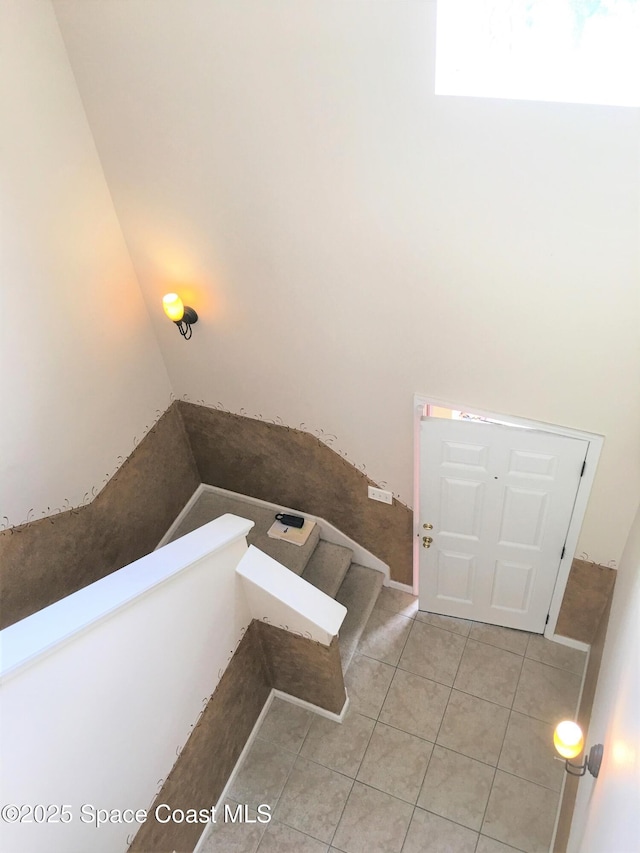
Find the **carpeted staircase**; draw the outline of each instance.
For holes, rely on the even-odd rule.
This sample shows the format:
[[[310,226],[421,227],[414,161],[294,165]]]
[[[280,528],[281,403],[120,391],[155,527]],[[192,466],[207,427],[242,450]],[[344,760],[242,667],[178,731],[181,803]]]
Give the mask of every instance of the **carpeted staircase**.
[[[305,545],[301,546],[270,538],[267,533],[274,520],[274,510],[238,498],[211,492],[203,492],[172,535],[172,541],[227,512],[255,521],[255,526],[247,536],[248,542],[275,559],[316,587],[343,604],[348,609],[339,637],[343,671],[348,667],[383,584],[382,573],[352,562],[353,554],[350,549],[321,540],[317,524]]]

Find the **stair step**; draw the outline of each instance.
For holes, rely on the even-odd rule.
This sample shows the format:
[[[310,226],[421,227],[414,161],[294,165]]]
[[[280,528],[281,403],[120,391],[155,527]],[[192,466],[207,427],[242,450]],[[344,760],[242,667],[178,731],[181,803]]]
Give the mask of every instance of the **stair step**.
[[[276,518],[273,508],[268,508],[222,494],[210,492],[203,492],[172,537],[172,541],[214,519],[226,513],[230,513],[254,521],[255,525],[247,536],[247,541],[279,562],[298,575],[302,575],[319,540],[320,531],[317,523],[305,544],[300,546],[280,540],[272,539],[266,534]]]
[[[309,561],[301,577],[332,598],[334,599],[342,583],[351,563],[353,552],[348,548],[320,540]]]
[[[343,671],[348,667],[382,587],[384,578],[383,573],[352,563],[348,570],[335,598],[347,608],[347,614],[342,625],[339,636],[340,649]]]
[[[306,543],[300,546],[285,541],[270,538],[264,529],[254,528],[247,538],[248,542],[276,560],[298,575],[302,575],[319,542],[320,536],[319,526],[316,524]],[[269,528],[274,520],[273,512],[270,512]]]
[[[274,520],[274,510],[228,495],[211,492],[203,492],[172,536],[172,541],[228,512],[255,522],[247,537],[248,544],[252,544],[328,595],[334,597],[348,609],[340,633],[339,641],[343,670],[347,670],[383,584],[382,573],[351,562],[352,550],[320,539],[320,528],[316,525],[305,545],[301,546],[268,537],[267,532]]]

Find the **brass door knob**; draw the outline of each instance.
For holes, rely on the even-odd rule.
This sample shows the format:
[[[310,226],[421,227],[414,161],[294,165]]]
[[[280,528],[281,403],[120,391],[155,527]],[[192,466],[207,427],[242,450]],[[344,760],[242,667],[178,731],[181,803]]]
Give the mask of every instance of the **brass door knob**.
[[[432,537],[428,536],[424,536],[422,542],[423,540],[423,547],[425,548],[429,548],[433,540]]]

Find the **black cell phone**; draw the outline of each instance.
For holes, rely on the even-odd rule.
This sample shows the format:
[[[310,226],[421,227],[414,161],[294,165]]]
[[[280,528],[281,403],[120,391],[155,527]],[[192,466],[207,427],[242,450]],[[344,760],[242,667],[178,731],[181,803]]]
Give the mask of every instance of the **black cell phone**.
[[[302,528],[304,524],[304,518],[299,516],[292,515],[284,513],[279,513],[274,517],[281,523],[286,526],[297,528]]]

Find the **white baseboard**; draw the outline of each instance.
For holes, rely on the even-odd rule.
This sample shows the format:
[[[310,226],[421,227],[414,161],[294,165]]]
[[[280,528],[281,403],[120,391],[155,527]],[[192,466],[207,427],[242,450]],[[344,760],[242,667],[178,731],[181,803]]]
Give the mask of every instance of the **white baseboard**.
[[[342,724],[349,706],[349,699],[347,695],[343,708],[339,714],[330,712],[325,709],[281,691],[272,688],[270,693],[237,761],[215,806],[216,812],[220,808],[234,782],[241,765],[252,746],[257,736],[259,730],[275,698],[284,700]],[[193,853],[202,853],[213,824],[207,824],[204,829],[195,848]]]
[[[203,493],[203,484],[200,484],[196,489],[170,527],[163,536],[154,550],[156,550],[169,542],[186,516],[193,507],[202,493]]]
[[[270,698],[271,703],[275,697],[291,703],[298,706],[339,723],[343,722],[349,707],[350,701],[347,695],[343,707],[339,713],[335,713],[284,692],[273,688]]]
[[[399,590],[414,595],[414,590],[412,585],[404,584],[393,580],[389,580],[389,584],[384,584],[391,588]]]
[[[227,796],[241,765],[252,746],[257,736],[257,734],[268,712],[273,700],[273,689],[267,698],[241,753],[231,773],[215,806],[217,812]],[[204,847],[205,842],[213,826],[209,824],[205,826],[193,853],[200,853]]]
[[[589,652],[591,648],[590,644],[585,643],[574,639],[553,633],[548,636],[545,633],[545,638],[557,643],[585,652]]]
[[[353,561],[358,564],[382,573],[385,579],[384,586],[397,583],[390,581],[390,571],[389,566],[366,549],[353,540],[325,519],[288,507],[259,499],[239,493],[202,483],[196,490],[183,510],[162,539],[158,546],[165,544],[171,537],[184,517],[200,495],[206,492],[223,495],[265,508],[271,509],[275,512],[284,511],[299,515],[316,523],[320,529],[321,538],[328,542],[348,548],[353,552]]]

